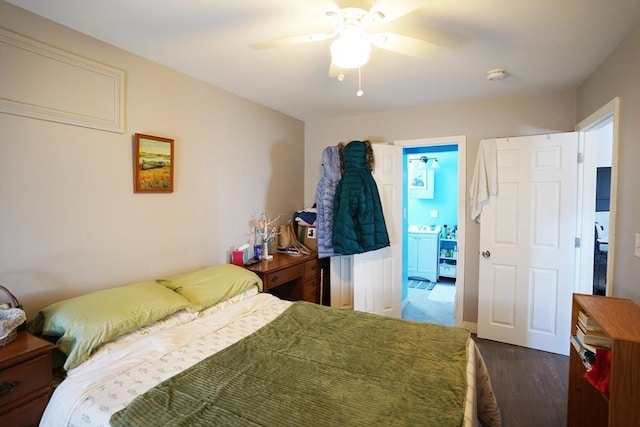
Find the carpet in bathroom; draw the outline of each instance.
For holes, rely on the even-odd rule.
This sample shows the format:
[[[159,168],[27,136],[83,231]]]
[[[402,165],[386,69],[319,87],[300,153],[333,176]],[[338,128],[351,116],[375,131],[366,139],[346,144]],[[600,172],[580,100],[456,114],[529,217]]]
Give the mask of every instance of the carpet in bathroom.
[[[437,302],[448,303],[453,303],[455,299],[455,286],[446,285],[438,284],[429,294],[427,298],[431,301]]]

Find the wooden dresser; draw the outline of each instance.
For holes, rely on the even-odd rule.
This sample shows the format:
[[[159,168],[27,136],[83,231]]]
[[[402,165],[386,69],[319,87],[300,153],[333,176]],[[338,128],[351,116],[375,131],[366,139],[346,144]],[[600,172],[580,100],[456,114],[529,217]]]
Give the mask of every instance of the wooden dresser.
[[[52,352],[55,348],[54,344],[24,332],[19,332],[16,340],[0,348],[0,426],[37,426],[48,402],[52,389]]]
[[[589,426],[628,427],[640,425],[640,306],[628,299],[588,295],[574,294],[572,314],[572,334],[576,335],[576,326],[578,319],[578,313],[582,310],[597,323],[611,340],[611,349],[609,394],[608,398],[594,388],[584,377],[586,369],[576,349],[570,348],[567,425],[573,427]]]
[[[283,299],[292,301],[303,300],[315,303],[320,303],[321,293],[321,282],[323,275],[323,263],[317,258],[317,254],[294,256],[275,253],[272,260],[264,260],[259,263],[244,267],[259,275],[264,282],[264,290]]]

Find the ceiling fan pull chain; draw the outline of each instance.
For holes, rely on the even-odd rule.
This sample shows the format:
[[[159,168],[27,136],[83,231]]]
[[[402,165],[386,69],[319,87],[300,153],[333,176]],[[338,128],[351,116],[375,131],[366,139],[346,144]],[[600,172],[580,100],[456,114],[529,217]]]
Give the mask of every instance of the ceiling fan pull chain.
[[[361,67],[359,67],[358,70],[358,90],[356,93],[357,96],[360,97],[363,95],[362,87],[361,82]]]

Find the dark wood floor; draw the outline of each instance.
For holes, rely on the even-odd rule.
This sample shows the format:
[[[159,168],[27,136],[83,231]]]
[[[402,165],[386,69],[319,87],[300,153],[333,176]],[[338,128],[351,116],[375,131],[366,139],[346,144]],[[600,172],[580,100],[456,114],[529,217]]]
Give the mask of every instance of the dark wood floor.
[[[567,405],[567,390],[569,357],[478,338],[473,336],[488,368],[496,398],[502,415],[503,427],[566,427]]]

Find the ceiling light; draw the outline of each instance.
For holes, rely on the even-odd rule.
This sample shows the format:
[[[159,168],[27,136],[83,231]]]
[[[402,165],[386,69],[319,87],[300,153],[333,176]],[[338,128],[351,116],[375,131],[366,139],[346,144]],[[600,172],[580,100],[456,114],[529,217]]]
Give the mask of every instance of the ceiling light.
[[[487,80],[499,80],[504,79],[507,75],[507,74],[506,70],[502,69],[494,69],[487,72]]]
[[[425,168],[429,160],[433,161],[432,162],[430,168],[433,169],[439,168],[439,166],[437,158],[433,157],[432,157],[423,156],[419,159],[424,165]]]
[[[421,156],[420,158],[410,159],[409,160],[410,163],[414,161],[417,161],[421,163],[418,163],[417,168],[423,170],[427,168],[427,163],[432,160],[430,168],[435,169],[439,168],[439,164],[437,158],[433,157]]]
[[[369,59],[371,51],[371,44],[368,40],[364,38],[360,32],[350,32],[344,31],[341,36],[332,42],[330,50],[334,64],[339,67],[345,69],[358,68],[366,64]]]

